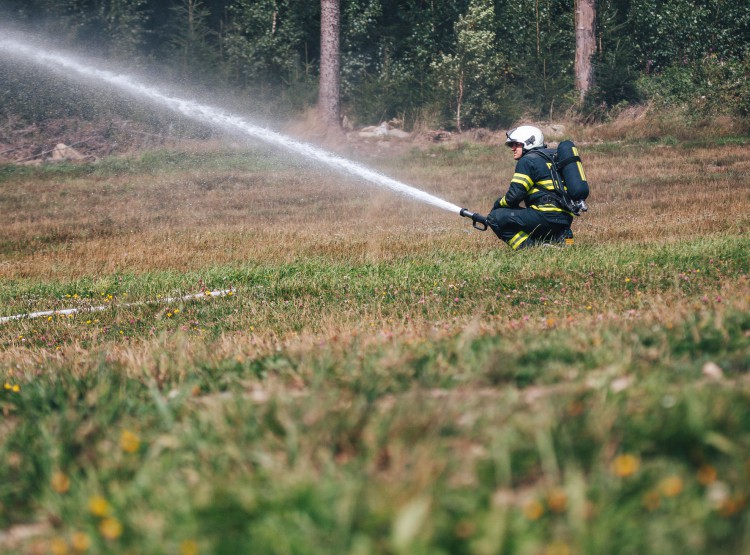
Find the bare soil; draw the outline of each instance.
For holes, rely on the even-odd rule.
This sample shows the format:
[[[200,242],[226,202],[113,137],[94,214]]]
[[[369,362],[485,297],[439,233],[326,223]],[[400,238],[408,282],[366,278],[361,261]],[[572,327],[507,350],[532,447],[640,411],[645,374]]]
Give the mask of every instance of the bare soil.
[[[52,119],[26,126],[16,126],[9,124],[0,128],[0,163],[10,163],[34,165],[62,160],[53,156],[56,146],[62,144],[73,149],[71,158],[83,162],[92,162],[108,156],[124,154],[156,147],[170,145],[187,140],[195,140],[147,130],[141,125],[126,121],[99,121],[89,122],[76,119]]]

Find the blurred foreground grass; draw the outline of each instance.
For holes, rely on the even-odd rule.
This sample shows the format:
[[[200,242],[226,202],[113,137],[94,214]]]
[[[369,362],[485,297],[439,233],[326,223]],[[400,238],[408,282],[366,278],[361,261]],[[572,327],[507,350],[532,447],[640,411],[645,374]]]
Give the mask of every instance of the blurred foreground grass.
[[[618,220],[597,220],[596,211],[575,247],[511,253],[489,238],[437,229],[432,235],[387,227],[331,237],[280,234],[277,244],[263,227],[234,230],[247,240],[265,244],[240,257],[216,223],[202,223],[200,240],[210,235],[226,258],[168,267],[153,266],[93,272],[69,254],[98,238],[79,234],[34,255],[23,249],[24,227],[7,244],[11,268],[0,286],[0,316],[78,306],[80,313],[0,323],[0,367],[2,371],[0,447],[0,550],[11,553],[273,553],[662,554],[743,553],[750,549],[750,381],[750,236],[718,224],[704,233],[666,240],[618,241]],[[164,302],[164,298],[231,287],[231,296]],[[481,172],[487,152],[461,152],[460,168]],[[630,178],[622,175],[598,199],[615,199]],[[632,212],[633,228],[652,226],[653,212]],[[78,174],[72,187],[82,193],[101,186]],[[258,186],[278,185],[280,177],[258,178],[267,168],[252,167]],[[327,229],[323,210],[308,223],[314,230]],[[118,247],[97,249],[100,268]],[[164,237],[189,233],[170,220]],[[422,156],[400,162],[417,175]],[[704,192],[687,184],[681,204]],[[455,152],[436,161],[454,170]]]

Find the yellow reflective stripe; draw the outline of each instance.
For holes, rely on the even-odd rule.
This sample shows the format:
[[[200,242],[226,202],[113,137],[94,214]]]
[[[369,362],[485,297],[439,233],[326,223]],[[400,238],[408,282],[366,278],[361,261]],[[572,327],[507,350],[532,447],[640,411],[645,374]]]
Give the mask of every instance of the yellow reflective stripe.
[[[511,184],[515,183],[521,185],[527,192],[529,189],[529,185],[524,181],[519,180],[517,179],[513,179],[511,182]]]
[[[510,239],[508,243],[514,251],[518,248],[524,241],[528,239],[529,235],[523,231],[519,231],[514,237]]]
[[[538,211],[547,212],[561,212],[566,213],[572,216],[573,214],[570,212],[553,205],[546,204],[548,205],[533,205],[530,207]]]
[[[499,203],[501,207],[508,207],[508,204],[506,200],[505,196],[503,196]]]
[[[544,180],[537,182],[537,184],[535,185],[541,186],[547,190],[550,191],[554,190],[553,180]]]
[[[514,173],[512,181],[522,184],[526,183],[525,188],[527,189],[533,185],[533,180],[527,175],[518,173]]]
[[[552,180],[539,182],[532,188],[527,192],[531,195],[542,192],[550,192],[554,191],[554,185],[552,185]],[[544,185],[549,183],[549,186]],[[541,185],[541,188],[537,187]]]
[[[581,162],[580,161],[576,163],[582,180],[586,182],[586,179]],[[573,147],[572,149],[574,156],[581,158],[580,157],[577,148],[578,147]]]

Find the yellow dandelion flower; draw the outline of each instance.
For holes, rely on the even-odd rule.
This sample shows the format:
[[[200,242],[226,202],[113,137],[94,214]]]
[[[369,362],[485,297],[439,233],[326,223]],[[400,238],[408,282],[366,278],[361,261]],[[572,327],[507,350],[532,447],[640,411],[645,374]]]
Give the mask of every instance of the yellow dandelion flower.
[[[172,312],[174,312],[174,314],[179,314],[180,310],[178,309],[176,309]]]
[[[5,381],[4,388],[4,389],[8,390],[12,389],[12,385],[10,383],[6,382]]]
[[[128,453],[133,453],[137,452],[140,446],[140,440],[138,436],[134,433],[128,430],[123,430],[121,434],[120,441],[120,445],[122,450]]]
[[[535,521],[542,517],[544,511],[544,507],[540,502],[536,500],[532,500],[526,504],[523,508],[523,513],[525,517],[529,520]]]
[[[743,495],[737,494],[730,496],[722,502],[718,509],[719,514],[724,517],[730,517],[741,511],[746,506],[747,500]]]
[[[570,555],[572,552],[570,546],[563,542],[559,541],[555,541],[545,547],[544,551],[544,555]]]
[[[188,539],[181,542],[180,547],[180,555],[196,555],[199,553],[198,546],[197,542],[192,539]]]
[[[12,391],[15,392],[19,392],[20,390],[20,386],[18,384],[14,384],[12,387]]]
[[[666,497],[674,497],[678,495],[682,492],[684,485],[682,479],[678,476],[672,476],[664,477],[659,483],[659,491]]]
[[[70,484],[70,480],[67,475],[60,471],[53,472],[51,479],[51,486],[54,491],[58,493],[65,493],[69,490]]]
[[[640,466],[640,462],[639,458],[631,454],[623,454],[614,459],[611,469],[614,474],[619,477],[627,477],[636,473]]]
[[[627,283],[631,282],[631,277],[630,279],[629,277],[625,279],[626,284]]]
[[[712,466],[707,464],[700,467],[697,474],[697,479],[699,483],[704,486],[707,486],[715,482],[717,478],[717,473],[716,469]]]
[[[103,517],[108,515],[111,509],[109,504],[105,498],[96,494],[89,499],[89,509],[91,513],[95,516],[99,517]]]
[[[114,540],[118,538],[122,535],[123,530],[123,526],[115,517],[109,517],[102,520],[99,526],[99,531],[103,537],[109,540]]]
[[[547,504],[551,511],[557,513],[561,513],[565,511],[567,507],[567,496],[565,492],[562,488],[553,488],[547,495]]]
[[[659,508],[661,500],[661,497],[658,491],[650,490],[643,495],[641,500],[644,507],[649,511],[653,511]]]
[[[50,551],[52,555],[68,555],[68,547],[67,543],[64,538],[56,537],[51,540],[49,545]]]
[[[83,553],[89,550],[91,545],[91,541],[89,537],[86,533],[80,532],[74,532],[71,537],[71,546],[76,553]]]

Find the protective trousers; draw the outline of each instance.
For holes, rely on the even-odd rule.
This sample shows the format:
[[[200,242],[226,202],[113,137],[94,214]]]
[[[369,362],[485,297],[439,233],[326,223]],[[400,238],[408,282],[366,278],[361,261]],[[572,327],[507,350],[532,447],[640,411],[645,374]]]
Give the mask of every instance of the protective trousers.
[[[572,224],[572,217],[566,213],[558,212],[545,212],[531,208],[498,208],[491,211],[487,218],[487,223],[499,238],[504,241],[514,250],[522,249],[537,244],[548,241],[554,242],[562,240],[562,234]]]

